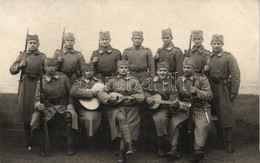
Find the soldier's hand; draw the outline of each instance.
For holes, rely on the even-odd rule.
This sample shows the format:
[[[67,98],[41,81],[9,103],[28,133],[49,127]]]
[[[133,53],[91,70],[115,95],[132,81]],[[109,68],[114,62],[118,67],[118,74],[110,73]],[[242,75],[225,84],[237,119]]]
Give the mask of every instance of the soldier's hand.
[[[58,57],[57,61],[58,59],[58,62],[63,62],[64,58],[62,57]]]
[[[19,68],[21,68],[26,67],[27,63],[25,60],[21,60],[20,65],[19,63]]]
[[[210,67],[209,69],[209,65],[205,65],[204,67],[204,71],[209,71]]]
[[[191,85],[190,91],[191,93],[196,95],[197,93],[197,88],[192,86]]]
[[[146,97],[148,98],[146,100],[147,104],[152,105],[155,103],[154,99],[150,97]]]
[[[98,57],[94,57],[92,60],[93,63],[97,63],[99,61]]]
[[[40,111],[44,110],[45,106],[44,104],[40,103],[36,106],[36,110],[38,111]]]
[[[117,100],[117,98],[115,97],[110,97],[108,101],[109,104],[115,104]]]
[[[96,97],[98,93],[98,90],[92,90],[92,93],[93,97]]]

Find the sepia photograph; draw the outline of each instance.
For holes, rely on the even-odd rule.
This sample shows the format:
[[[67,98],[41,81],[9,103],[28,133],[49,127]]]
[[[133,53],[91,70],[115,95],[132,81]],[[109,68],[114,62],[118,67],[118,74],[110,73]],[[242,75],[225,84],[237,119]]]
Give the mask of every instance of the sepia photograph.
[[[2,37],[0,61],[0,162],[56,163],[61,162],[116,163],[162,163],[166,162],[237,163],[243,162],[254,163],[259,162],[260,141],[259,134],[259,64],[260,44],[259,35],[259,0],[147,0],[0,0],[0,19],[2,27],[0,33]]]

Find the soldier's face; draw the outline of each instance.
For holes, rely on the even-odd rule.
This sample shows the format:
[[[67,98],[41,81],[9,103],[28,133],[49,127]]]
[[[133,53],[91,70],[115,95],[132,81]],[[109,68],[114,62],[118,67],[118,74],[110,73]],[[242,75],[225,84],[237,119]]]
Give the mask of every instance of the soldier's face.
[[[136,46],[141,46],[143,41],[144,40],[142,36],[133,36],[132,40],[135,47]]]
[[[221,50],[222,50],[223,43],[220,41],[212,41],[211,44],[213,51],[217,52]]]
[[[168,76],[169,72],[167,68],[160,68],[157,70],[157,74],[159,78],[164,79]]]
[[[49,65],[45,65],[44,68],[46,72],[46,74],[47,74],[51,75],[55,73],[57,69],[57,65],[47,64]]]
[[[39,45],[39,43],[35,40],[32,40],[28,41],[27,47],[28,45],[28,50],[33,51],[38,49]]]
[[[186,76],[191,76],[193,74],[194,70],[194,68],[192,66],[188,65],[183,65],[183,75]]]
[[[165,45],[169,45],[172,41],[172,39],[173,39],[171,35],[164,35],[163,37],[162,35],[162,40]]]
[[[117,68],[118,74],[122,76],[126,76],[129,71],[129,69],[127,65],[122,65]]]
[[[201,46],[203,41],[203,38],[201,37],[193,37],[193,42],[195,46]]]
[[[69,38],[65,40],[64,44],[67,49],[69,49],[73,48],[73,47],[75,43],[75,39],[71,38]]]
[[[110,44],[111,39],[105,38],[104,38],[100,39],[99,43],[100,41],[100,46],[103,47],[108,47]]]
[[[87,79],[91,79],[94,75],[94,71],[92,70],[86,70],[85,72],[85,76]]]

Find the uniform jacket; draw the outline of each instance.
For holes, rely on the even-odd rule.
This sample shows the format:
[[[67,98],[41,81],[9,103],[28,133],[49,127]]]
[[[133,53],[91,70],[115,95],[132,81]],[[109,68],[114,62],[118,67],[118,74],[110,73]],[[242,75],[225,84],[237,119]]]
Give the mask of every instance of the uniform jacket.
[[[146,77],[154,77],[155,75],[155,66],[152,53],[150,49],[142,46],[137,49],[135,47],[131,47],[124,50],[122,57],[122,59],[127,60],[128,60],[131,73],[140,80],[141,78]]]
[[[166,48],[164,47],[159,48],[157,51],[157,53],[154,58],[156,64],[160,62],[168,62],[170,66],[170,72],[178,72],[178,76],[182,75],[183,67],[182,68],[183,63],[183,59],[184,59],[183,53],[180,48],[176,47],[172,44],[171,46]]]
[[[38,78],[39,79],[43,72],[43,68],[44,60],[46,57],[46,55],[37,50],[33,52],[29,51],[23,52],[21,52],[14,63],[12,65],[10,69],[10,73],[13,75],[18,74],[21,70],[21,77],[19,82],[18,101],[18,108],[22,110],[23,114],[23,121],[25,124],[29,124],[31,119],[31,117],[34,111],[34,101],[35,91],[37,83]],[[27,64],[25,68],[21,69],[19,68],[19,64],[22,60],[26,60]]]

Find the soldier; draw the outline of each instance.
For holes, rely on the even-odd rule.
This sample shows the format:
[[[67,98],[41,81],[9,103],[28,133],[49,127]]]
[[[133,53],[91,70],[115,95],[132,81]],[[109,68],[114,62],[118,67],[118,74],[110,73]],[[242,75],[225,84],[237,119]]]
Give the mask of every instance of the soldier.
[[[111,79],[107,82],[105,86],[105,90],[98,93],[98,96],[101,102],[108,105],[107,109],[108,113],[109,122],[111,130],[111,137],[113,141],[116,137],[120,137],[120,151],[119,156],[117,162],[121,163],[126,161],[126,154],[130,154],[134,153],[134,150],[132,141],[138,139],[139,130],[140,124],[140,120],[139,109],[138,104],[141,103],[144,97],[141,87],[138,80],[134,77],[129,75],[129,66],[128,61],[124,60],[117,61],[117,70],[118,74],[115,78]]]
[[[227,142],[227,153],[233,153],[234,149],[232,141],[233,141],[232,130],[235,124],[234,101],[238,93],[240,84],[240,72],[238,64],[236,60],[233,55],[223,50],[222,47],[224,45],[223,40],[223,35],[213,35],[212,38],[211,44],[213,51],[209,59],[209,79],[214,97],[212,102],[213,108],[212,112],[218,117],[217,123],[215,123],[217,134],[218,140],[217,144],[223,145],[223,129],[224,129]]]
[[[43,82],[38,81],[35,96],[35,107],[36,111],[44,111],[46,121],[48,121],[48,129],[51,125],[55,130],[55,134],[62,133],[63,126],[66,125],[67,139],[67,150],[66,155],[71,156],[75,154],[74,141],[74,129],[78,129],[77,120],[77,115],[72,104],[72,100],[69,95],[69,91],[71,87],[70,82],[66,75],[60,74],[56,71],[58,67],[58,61],[54,58],[46,58],[44,64],[44,68],[46,72],[44,76],[41,80]],[[49,156],[49,150],[44,148],[40,155],[45,156]],[[44,96],[44,103],[41,103],[41,94],[45,95]],[[36,126],[34,124],[32,121],[32,126]],[[52,126],[54,125],[59,125],[57,126]]]
[[[100,32],[99,35],[99,49],[94,51],[93,51],[92,55],[90,59],[94,64],[96,74],[95,76],[99,78],[104,82],[105,82],[105,77],[112,77],[116,75],[116,64],[118,60],[121,60],[121,54],[119,50],[112,48],[112,46],[110,44],[111,40],[110,35],[108,31],[104,32]]]
[[[173,73],[178,73],[178,76],[182,75],[182,66],[183,60],[184,58],[183,53],[180,48],[176,47],[172,42],[173,38],[171,29],[169,27],[168,29],[162,30],[162,35],[163,47],[162,47],[158,49],[156,55],[154,56],[155,64],[159,63],[160,62],[168,62],[170,66],[170,73],[175,74]]]
[[[172,81],[169,77],[169,64],[166,62],[161,62],[157,64],[157,75],[159,76],[152,81],[148,90],[143,89],[144,92],[146,97],[146,101],[148,105],[152,106],[155,104],[156,99],[155,97],[158,93],[162,98],[162,100],[169,100],[173,99],[176,95]],[[158,138],[158,150],[157,155],[158,157],[162,157],[166,154],[163,148],[163,145],[166,139],[165,139],[168,133],[168,130],[171,112],[170,107],[170,105],[165,105],[163,104],[158,106],[158,108],[154,108],[149,110],[152,117],[154,121],[155,126]]]
[[[63,35],[64,47],[63,45],[64,48],[60,50],[61,49],[57,49],[54,54],[54,58],[58,59],[59,65],[58,71],[65,73],[70,80],[71,84],[72,85],[75,81],[77,78],[81,77],[81,74],[80,69],[82,65],[85,61],[84,57],[81,53],[81,52],[74,50],[73,45],[74,47],[75,42],[75,38],[73,33],[66,33]]]
[[[207,64],[207,60],[210,55],[210,51],[206,50],[202,44],[203,40],[203,31],[201,30],[193,30],[192,33],[192,40],[194,44],[190,52],[186,50],[184,56],[192,59],[195,65],[195,72],[200,73],[204,73],[204,68]]]
[[[31,147],[31,140],[30,123],[32,115],[34,111],[34,98],[37,81],[42,76],[43,72],[43,66],[44,60],[46,57],[46,55],[42,53],[38,50],[39,44],[40,46],[39,40],[37,35],[27,35],[26,41],[28,46],[25,52],[21,52],[14,63],[12,65],[10,69],[10,73],[13,75],[18,74],[21,70],[20,82],[19,80],[18,101],[18,108],[22,110],[23,114],[23,122],[25,134],[26,142],[26,146],[30,151]]]
[[[121,59],[128,60],[129,63],[129,67],[131,74],[138,78],[138,80],[142,82],[147,78],[151,77],[152,79],[155,75],[155,67],[152,53],[150,49],[142,46],[143,38],[143,32],[139,31],[135,31],[133,32],[132,33],[132,38],[133,46],[128,48],[124,50],[122,57],[123,58]]]
[[[96,110],[87,110],[91,108],[84,108],[87,107],[81,104],[80,104],[79,100],[90,99],[96,99],[97,97],[98,89],[94,89],[93,86],[97,83],[102,83],[102,81],[94,76],[94,72],[95,74],[93,63],[89,62],[91,63],[87,63],[83,64],[82,69],[83,76],[77,80],[76,81],[73,85],[70,91],[70,94],[75,100],[76,105],[75,105],[77,112],[79,116],[80,123],[81,128],[86,139],[91,140],[92,140],[93,137],[100,124],[102,116],[101,108],[97,108],[99,107],[97,106]],[[97,103],[93,103],[89,102],[89,105],[93,105]],[[101,89],[103,88],[98,88]]]
[[[207,138],[208,132],[210,128],[210,122],[211,118],[210,109],[206,108],[204,101],[208,101],[212,99],[213,95],[207,77],[201,74],[196,74],[194,70],[194,64],[192,60],[186,57],[183,64],[183,76],[178,77],[176,83],[176,87],[178,91],[178,97],[180,101],[179,112],[176,112],[176,114],[172,114],[169,130],[169,137],[171,141],[171,146],[172,146],[171,150],[166,154],[172,157],[177,160],[180,156],[177,149],[179,133],[179,129],[180,125],[179,124],[187,119],[189,115],[187,113],[188,105],[183,104],[182,102],[186,102],[191,103],[191,98],[193,95],[193,107],[192,105],[193,113],[192,118],[195,124],[194,133],[195,138],[194,141],[194,148],[192,160],[197,162],[203,159],[204,157],[203,149]]]

